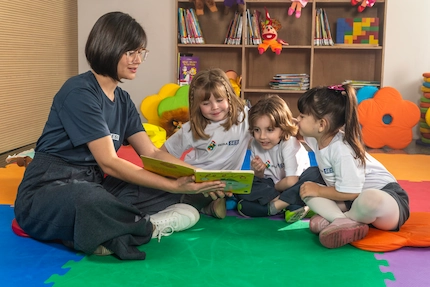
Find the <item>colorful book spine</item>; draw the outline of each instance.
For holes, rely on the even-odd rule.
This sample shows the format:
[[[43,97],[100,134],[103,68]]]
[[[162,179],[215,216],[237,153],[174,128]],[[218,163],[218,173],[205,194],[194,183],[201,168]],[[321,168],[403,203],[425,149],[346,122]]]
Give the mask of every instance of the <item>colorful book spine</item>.
[[[252,21],[250,11],[249,9],[246,10],[247,24],[247,44],[250,45],[254,44],[253,42],[254,36],[252,24]]]
[[[193,18],[197,33],[199,40],[198,40],[200,44],[205,44],[205,42],[200,26],[197,15],[196,14],[194,9],[192,8],[191,7],[190,11]]]
[[[327,13],[325,9],[323,9],[324,19],[328,40],[328,45],[333,46],[334,44],[333,38],[331,32],[330,25],[328,19]]]
[[[179,23],[178,23],[180,35],[180,42],[183,44],[188,44],[187,32],[186,27],[184,15],[184,10],[183,8],[179,8],[178,11],[178,19]]]

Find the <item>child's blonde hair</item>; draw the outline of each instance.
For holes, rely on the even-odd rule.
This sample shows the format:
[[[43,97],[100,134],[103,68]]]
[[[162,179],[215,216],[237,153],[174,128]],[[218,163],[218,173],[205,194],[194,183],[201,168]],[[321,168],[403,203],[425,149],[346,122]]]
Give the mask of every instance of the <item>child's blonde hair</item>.
[[[297,134],[298,128],[294,120],[292,113],[287,104],[282,98],[275,94],[267,94],[254,105],[251,108],[248,119],[249,126],[249,130],[253,136],[253,132],[254,124],[257,119],[263,116],[267,116],[269,119],[272,127],[274,128],[279,127],[282,131],[281,140],[288,140],[290,136],[294,136]]]
[[[236,96],[228,78],[223,70],[217,68],[213,68],[197,73],[192,80],[189,90],[189,115],[190,129],[192,132],[194,139],[207,139],[211,136],[204,133],[205,129],[210,120],[204,117],[200,109],[200,103],[209,100],[212,94],[217,99],[222,98],[227,99],[229,106],[229,112],[226,122],[222,125],[227,132],[233,125],[237,125],[245,120],[245,117],[240,119],[240,115],[244,112],[245,106],[244,102]]]

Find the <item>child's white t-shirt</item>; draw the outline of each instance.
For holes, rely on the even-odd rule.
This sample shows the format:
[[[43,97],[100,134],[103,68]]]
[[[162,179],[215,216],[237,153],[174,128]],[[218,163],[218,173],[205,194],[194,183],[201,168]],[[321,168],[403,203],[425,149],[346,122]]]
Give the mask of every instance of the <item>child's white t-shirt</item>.
[[[249,108],[245,106],[245,113],[239,116],[240,120],[246,115],[245,120],[238,125],[233,125],[227,132],[222,125],[225,121],[217,122],[208,124],[205,130],[206,134],[210,135],[210,139],[204,139],[194,140],[190,128],[189,122],[185,123],[181,129],[168,138],[164,144],[169,153],[179,158],[182,156],[183,152],[191,148],[193,149],[185,155],[184,161],[197,167],[208,170],[240,170],[242,166],[251,135],[248,129],[248,114]]]
[[[327,186],[334,186],[338,192],[353,193],[361,193],[362,190],[373,188],[380,189],[389,183],[397,181],[393,175],[379,162],[366,152],[366,165],[365,169],[360,163],[359,160],[354,158],[355,153],[348,143],[343,142],[344,134],[341,130],[332,140],[328,146],[319,150],[316,138],[306,137],[303,139],[315,153],[317,163],[322,176]]]
[[[264,178],[271,178],[275,184],[287,176],[300,176],[304,170],[306,170],[310,165],[310,161],[308,153],[302,144],[294,137],[290,137],[288,141],[282,141],[271,149],[269,150],[264,150],[258,142],[254,138],[251,143],[251,158],[254,158],[257,154],[266,165],[264,173]]]

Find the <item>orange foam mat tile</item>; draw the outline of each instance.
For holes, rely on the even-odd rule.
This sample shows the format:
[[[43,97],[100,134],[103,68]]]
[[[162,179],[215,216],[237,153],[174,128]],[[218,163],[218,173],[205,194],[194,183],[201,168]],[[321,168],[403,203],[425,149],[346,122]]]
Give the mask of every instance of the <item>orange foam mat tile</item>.
[[[372,156],[383,164],[394,176],[398,180],[405,180],[417,182],[422,181],[430,181],[430,155],[408,154],[397,154],[375,153],[371,153]]]
[[[26,167],[20,167],[16,164],[9,164],[4,168],[0,168],[0,204],[13,204],[15,200],[18,187],[22,179]]]

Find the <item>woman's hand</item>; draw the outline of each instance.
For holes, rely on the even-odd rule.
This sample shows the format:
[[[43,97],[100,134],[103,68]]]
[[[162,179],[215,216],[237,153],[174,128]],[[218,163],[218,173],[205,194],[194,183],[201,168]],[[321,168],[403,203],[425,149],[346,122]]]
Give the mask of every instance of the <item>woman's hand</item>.
[[[175,193],[193,194],[202,193],[206,196],[210,196],[214,199],[225,196],[224,188],[226,186],[224,182],[220,181],[210,181],[198,183],[195,182],[195,176],[189,176],[187,177],[181,177],[176,180],[177,186]]]

